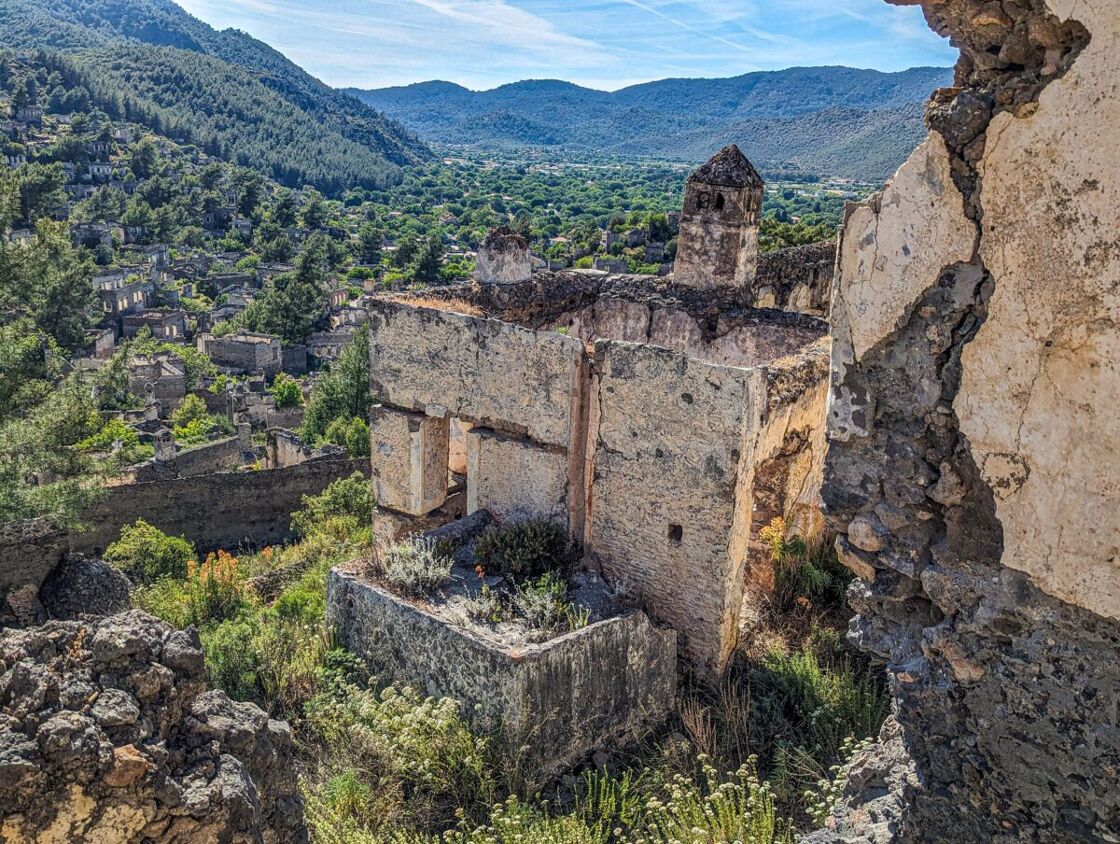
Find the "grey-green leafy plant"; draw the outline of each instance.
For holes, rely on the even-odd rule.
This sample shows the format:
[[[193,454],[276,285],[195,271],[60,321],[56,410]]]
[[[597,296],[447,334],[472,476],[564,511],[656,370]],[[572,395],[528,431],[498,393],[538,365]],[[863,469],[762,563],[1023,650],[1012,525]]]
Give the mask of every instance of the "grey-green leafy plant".
[[[436,541],[415,534],[404,541],[390,546],[383,551],[381,561],[386,581],[393,589],[413,597],[425,597],[430,595],[451,576],[452,560],[439,552]]]

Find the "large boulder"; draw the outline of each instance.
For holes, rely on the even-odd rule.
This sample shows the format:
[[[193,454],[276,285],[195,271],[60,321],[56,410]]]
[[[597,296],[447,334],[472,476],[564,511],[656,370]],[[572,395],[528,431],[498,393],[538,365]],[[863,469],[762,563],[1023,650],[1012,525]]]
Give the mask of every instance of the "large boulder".
[[[203,654],[195,630],[179,631],[138,610],[88,623],[53,621],[37,628],[0,632],[0,840],[7,842],[61,841],[106,844],[137,841],[287,844],[308,841],[292,761],[292,737],[287,723],[271,719],[254,704],[232,702],[223,691],[206,691]]]

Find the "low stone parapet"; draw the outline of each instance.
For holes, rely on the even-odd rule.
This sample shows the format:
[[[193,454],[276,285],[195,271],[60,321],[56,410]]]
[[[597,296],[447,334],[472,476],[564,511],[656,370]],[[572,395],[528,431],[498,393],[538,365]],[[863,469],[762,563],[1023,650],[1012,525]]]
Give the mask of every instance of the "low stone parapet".
[[[642,611],[633,610],[541,643],[513,646],[457,625],[427,607],[404,600],[349,570],[333,569],[328,579],[327,614],[343,645],[366,661],[370,668],[414,686],[429,695],[455,698],[461,703],[463,716],[478,730],[496,730],[517,749],[526,778],[541,783],[584,760],[598,749],[622,745],[662,722],[673,707],[675,688],[676,633],[655,627]]]

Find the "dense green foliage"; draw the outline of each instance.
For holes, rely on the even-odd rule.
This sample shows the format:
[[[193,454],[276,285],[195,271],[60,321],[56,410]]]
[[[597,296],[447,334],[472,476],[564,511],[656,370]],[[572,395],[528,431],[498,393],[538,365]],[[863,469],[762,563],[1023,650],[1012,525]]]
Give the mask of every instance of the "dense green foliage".
[[[291,525],[293,531],[301,537],[310,537],[316,533],[328,519],[345,520],[348,528],[356,533],[371,522],[374,504],[368,479],[362,473],[356,472],[348,478],[336,480],[317,496],[303,496],[302,509],[293,515]]]
[[[352,438],[361,436],[362,428],[353,426],[349,421],[354,420],[364,425],[370,409],[369,328],[363,327],[356,332],[352,341],[343,350],[331,370],[316,383],[304,416],[302,435],[306,442],[316,444],[325,441],[350,448]],[[369,453],[368,426],[365,430],[364,455]],[[362,456],[361,443],[355,443],[359,452],[353,456]],[[330,428],[341,421],[343,427]]]
[[[165,578],[181,579],[187,576],[188,563],[196,558],[194,547],[183,538],[169,536],[142,519],[137,519],[135,523],[124,527],[118,540],[109,545],[105,552],[105,559],[124,571],[135,581],[142,583],[152,583]]]
[[[308,499],[295,519],[303,539],[298,544],[235,558],[224,551],[189,569],[185,579],[165,578],[136,592],[135,603],[176,624],[198,624],[211,683],[293,721],[299,734],[307,818],[316,840],[341,844],[490,844],[497,842],[624,844],[743,842],[786,844],[836,797],[835,765],[850,754],[854,741],[875,734],[887,710],[883,683],[843,647],[838,627],[845,610],[832,593],[822,598],[792,592],[777,598],[768,623],[782,622],[758,634],[771,643],[758,655],[743,653],[727,679],[716,685],[686,679],[671,726],[615,756],[610,768],[566,781],[559,794],[534,795],[520,778],[516,748],[509,748],[499,732],[481,733],[466,726],[456,701],[432,698],[368,675],[355,656],[331,648],[324,617],[323,583],[330,565],[368,553],[369,484],[357,474]],[[813,562],[828,569],[824,550],[812,554],[795,540],[774,540],[775,561],[788,568]],[[278,592],[257,583],[280,583]]]
[[[757,166],[773,171],[793,165],[802,170],[874,181],[886,178],[898,167],[925,134],[922,105],[933,90],[951,84],[952,74],[948,68],[917,68],[893,74],[839,67],[813,67],[744,75],[727,79],[667,79],[607,93],[557,81],[532,80],[477,93],[443,81],[354,93],[365,102],[395,118],[432,142],[469,145],[484,149],[548,148],[552,154],[573,152],[700,161],[730,141],[738,143]]]
[[[419,162],[427,153],[422,145],[396,125],[354,99],[319,82],[266,45],[234,30],[217,32],[167,0],[110,0],[91,4],[77,0],[0,0],[0,42],[10,49],[66,50],[65,66],[68,77],[112,116],[136,120],[168,135],[186,139],[223,158],[256,167],[287,184],[312,183],[331,193],[353,186],[379,187],[399,178],[399,165]]]

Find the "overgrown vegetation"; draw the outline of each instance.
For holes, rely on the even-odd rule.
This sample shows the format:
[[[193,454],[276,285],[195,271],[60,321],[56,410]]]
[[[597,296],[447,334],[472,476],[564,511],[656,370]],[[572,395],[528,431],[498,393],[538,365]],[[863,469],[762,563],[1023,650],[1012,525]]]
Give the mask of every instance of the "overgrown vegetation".
[[[411,597],[426,598],[450,577],[452,566],[452,560],[441,552],[436,541],[418,535],[414,535],[400,542],[391,544],[380,553],[378,560],[382,578],[393,589]]]
[[[474,548],[475,559],[488,572],[506,574],[516,577],[530,577],[542,575],[552,570],[562,570],[570,564],[572,552],[567,532],[563,526],[552,520],[540,518],[527,518],[488,528],[479,538]]]
[[[369,675],[354,656],[334,647],[324,621],[326,573],[333,564],[370,555],[369,484],[359,473],[308,499],[292,520],[302,539],[292,546],[239,555],[217,553],[198,565],[166,552],[172,541],[148,526],[136,525],[125,542],[131,559],[148,547],[172,562],[149,565],[156,580],[135,592],[135,603],[177,625],[197,624],[203,641],[210,683],[292,721],[302,739],[301,768],[309,823],[316,841],[344,844],[568,844],[706,844],[735,841],[784,844],[826,812],[842,785],[838,767],[859,741],[875,734],[886,712],[886,689],[867,664],[844,647],[837,621],[843,614],[839,585],[823,587],[820,576],[791,574],[815,566],[845,581],[827,551],[807,548],[776,522],[768,532],[777,579],[787,584],[776,592],[765,631],[717,685],[685,677],[670,727],[615,755],[607,768],[588,773],[542,796],[522,791],[515,760],[499,733],[481,734],[468,728],[455,701],[429,698]],[[543,525],[495,532],[488,543],[526,573],[535,570],[567,545]],[[563,583],[547,571],[522,577],[516,599],[520,613],[561,629],[574,623],[563,609]],[[403,588],[420,592],[437,587],[451,563],[433,544],[415,540],[390,553],[387,568],[410,566]],[[479,612],[495,622],[512,608],[479,599]]]

